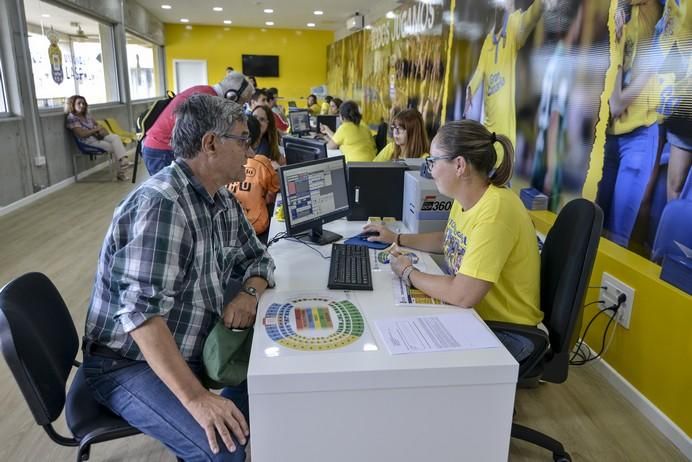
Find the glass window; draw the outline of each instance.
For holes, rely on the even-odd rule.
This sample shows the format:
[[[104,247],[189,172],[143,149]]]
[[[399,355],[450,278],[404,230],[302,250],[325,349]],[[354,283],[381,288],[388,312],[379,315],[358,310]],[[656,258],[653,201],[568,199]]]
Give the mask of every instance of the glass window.
[[[105,103],[119,100],[112,26],[38,0],[24,0],[27,23],[29,47],[38,108],[62,107],[66,98],[74,94],[79,94],[85,97],[89,104]]]
[[[126,47],[131,100],[145,99],[163,95],[163,91],[161,83],[161,73],[160,46],[154,44],[128,33],[126,36]]]
[[[8,112],[4,86],[4,83],[2,69],[2,64],[0,61],[0,113],[4,113]]]

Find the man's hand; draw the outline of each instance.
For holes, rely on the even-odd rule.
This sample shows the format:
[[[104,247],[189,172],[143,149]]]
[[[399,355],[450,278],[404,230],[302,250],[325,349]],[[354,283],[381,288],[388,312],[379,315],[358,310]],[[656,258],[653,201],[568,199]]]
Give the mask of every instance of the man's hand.
[[[205,390],[205,393],[184,404],[187,410],[205,431],[211,449],[214,454],[220,452],[216,434],[220,435],[222,440],[230,452],[234,452],[236,448],[231,436],[231,432],[242,445],[246,444],[249,428],[244,416],[231,400]]]
[[[223,316],[224,324],[227,328],[244,328],[252,326],[255,320],[257,305],[257,301],[255,297],[245,292],[241,291],[225,307]]]

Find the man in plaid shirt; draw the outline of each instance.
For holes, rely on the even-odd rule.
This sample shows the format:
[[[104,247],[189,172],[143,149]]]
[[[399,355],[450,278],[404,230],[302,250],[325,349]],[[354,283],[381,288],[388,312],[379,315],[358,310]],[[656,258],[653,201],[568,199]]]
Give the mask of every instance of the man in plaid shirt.
[[[225,187],[228,183],[244,180],[244,165],[250,150],[246,118],[239,104],[213,96],[196,94],[180,105],[171,142],[176,161],[139,186],[117,208],[103,244],[86,323],[84,342],[84,371],[96,399],[141,431],[159,440],[183,460],[244,460],[244,446],[248,437],[246,385],[224,390],[220,396],[204,388],[198,378],[202,370],[202,353],[204,341],[216,322],[222,318],[227,327],[242,328],[253,325],[259,296],[273,281],[274,264],[265,247],[261,245],[238,203]],[[234,285],[242,288],[225,304],[224,297]]]

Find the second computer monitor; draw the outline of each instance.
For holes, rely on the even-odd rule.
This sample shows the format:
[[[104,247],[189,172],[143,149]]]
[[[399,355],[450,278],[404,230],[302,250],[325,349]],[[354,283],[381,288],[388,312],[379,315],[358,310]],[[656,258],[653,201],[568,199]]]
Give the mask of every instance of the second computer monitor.
[[[323,230],[322,225],[346,216],[349,212],[350,206],[346,180],[345,161],[343,155],[299,164],[282,166],[279,170],[280,184],[282,194],[286,229],[287,235],[307,239],[320,245],[328,244],[342,238],[338,234]],[[311,232],[306,237],[300,234],[307,231]]]
[[[338,126],[338,116],[334,115],[318,115],[317,118],[317,130],[320,131],[320,125],[325,125],[331,129],[333,133],[337,130]]]
[[[292,111],[288,114],[290,126],[290,134],[295,135],[308,134],[310,131],[310,118],[308,110],[300,110],[298,111]]]
[[[349,189],[349,196],[353,205],[347,220],[365,221],[371,216],[384,217],[393,217],[397,220],[401,220],[404,189],[404,174],[407,169],[406,164],[391,162],[384,163],[378,162],[351,162],[347,166]]]
[[[284,152],[286,159],[286,163],[289,165],[315,160],[327,158],[327,146],[325,142],[321,140],[288,136],[283,137]]]

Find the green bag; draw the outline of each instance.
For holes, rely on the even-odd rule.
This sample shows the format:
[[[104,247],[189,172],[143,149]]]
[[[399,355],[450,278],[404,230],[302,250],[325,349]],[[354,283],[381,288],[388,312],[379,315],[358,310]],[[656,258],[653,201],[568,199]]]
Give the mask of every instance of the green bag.
[[[203,349],[203,362],[206,375],[203,380],[203,384],[208,388],[217,389],[225,387],[238,385],[247,379],[247,374],[254,330],[252,327],[242,330],[228,329],[221,319],[214,327],[205,341]]]

